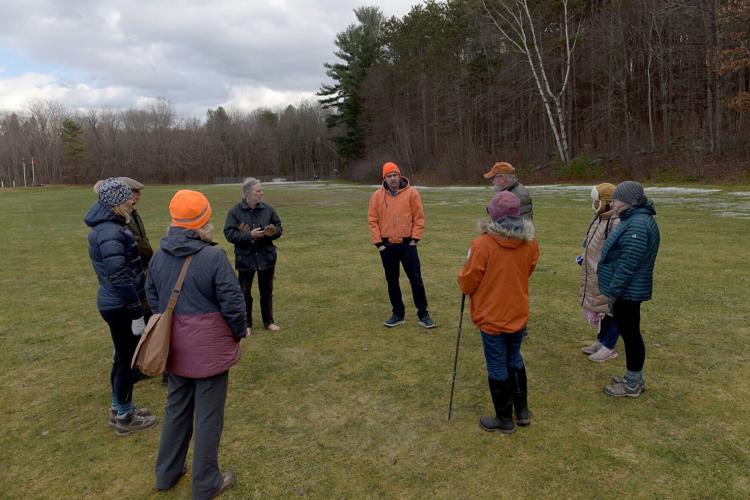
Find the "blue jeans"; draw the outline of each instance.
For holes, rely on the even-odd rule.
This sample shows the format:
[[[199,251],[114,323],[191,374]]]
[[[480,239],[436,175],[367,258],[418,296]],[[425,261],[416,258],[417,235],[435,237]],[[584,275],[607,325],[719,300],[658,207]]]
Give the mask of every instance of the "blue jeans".
[[[603,345],[609,349],[614,349],[615,346],[619,338],[619,331],[617,323],[613,316],[608,315],[604,315],[601,319],[597,336],[597,340]]]
[[[481,332],[488,375],[491,378],[500,381],[504,381],[508,379],[510,370],[520,370],[524,368],[524,362],[521,353],[521,344],[525,336],[526,329],[525,327],[514,333],[504,333],[497,335],[490,335],[484,332]]]

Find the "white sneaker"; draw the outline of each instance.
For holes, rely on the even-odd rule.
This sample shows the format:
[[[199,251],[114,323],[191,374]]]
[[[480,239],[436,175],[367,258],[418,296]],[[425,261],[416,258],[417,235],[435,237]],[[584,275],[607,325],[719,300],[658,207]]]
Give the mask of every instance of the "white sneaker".
[[[614,348],[612,349],[607,348],[603,345],[598,351],[588,357],[591,361],[598,362],[603,362],[612,359],[617,358],[618,354]]]
[[[581,351],[586,354],[590,355],[596,353],[602,346],[602,344],[597,340],[592,344],[588,346],[581,348]]]

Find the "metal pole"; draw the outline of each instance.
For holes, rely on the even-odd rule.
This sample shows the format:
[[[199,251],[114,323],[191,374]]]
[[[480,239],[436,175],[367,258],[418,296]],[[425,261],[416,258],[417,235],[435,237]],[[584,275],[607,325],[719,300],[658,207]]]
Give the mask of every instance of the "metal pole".
[[[464,313],[466,295],[462,293],[460,308],[460,314],[458,326],[457,330],[457,334],[456,349],[454,359],[454,364],[452,376],[452,382],[450,396],[448,418],[449,422],[451,420],[452,412],[452,405],[454,393],[455,383],[457,371],[457,365],[460,341],[460,338],[462,330],[462,325]]]
[[[23,158],[22,163],[23,167],[23,171],[24,187],[27,187],[26,173],[26,169],[25,158]]]
[[[34,186],[36,185],[35,176],[35,165],[34,158],[35,157],[31,156],[31,160],[32,180],[32,186]]]

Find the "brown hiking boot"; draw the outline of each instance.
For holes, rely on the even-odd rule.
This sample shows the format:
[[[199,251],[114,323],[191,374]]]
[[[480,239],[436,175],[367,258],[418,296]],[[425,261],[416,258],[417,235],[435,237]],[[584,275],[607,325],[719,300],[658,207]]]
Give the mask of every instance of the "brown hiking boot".
[[[235,473],[232,471],[226,471],[222,472],[223,482],[221,486],[212,494],[211,498],[214,498],[220,495],[227,490],[233,486],[235,482]]]

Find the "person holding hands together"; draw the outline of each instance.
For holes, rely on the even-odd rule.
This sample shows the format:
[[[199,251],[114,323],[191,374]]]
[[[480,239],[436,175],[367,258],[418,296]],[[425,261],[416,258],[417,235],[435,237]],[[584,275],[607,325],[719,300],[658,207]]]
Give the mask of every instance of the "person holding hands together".
[[[257,271],[262,321],[265,328],[273,332],[279,332],[280,328],[273,320],[273,284],[277,254],[273,241],[282,236],[281,221],[275,210],[268,204],[262,201],[263,193],[261,182],[257,179],[248,176],[242,183],[243,199],[228,212],[224,228],[225,238],[235,246],[235,267],[238,271],[240,284],[245,298],[248,326],[252,328],[252,305],[253,301],[251,293],[253,280]]]

